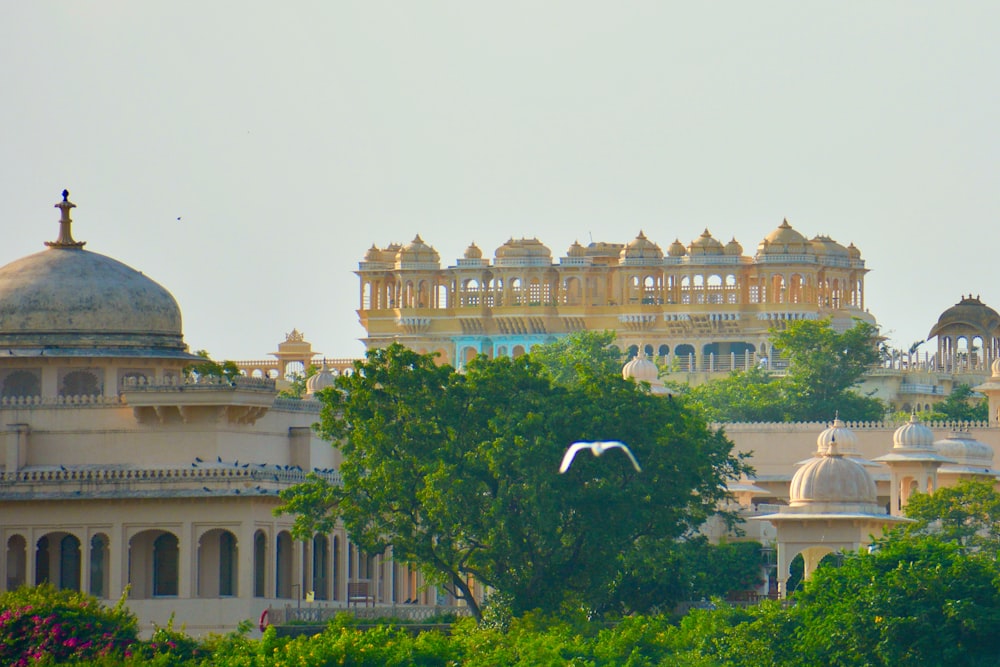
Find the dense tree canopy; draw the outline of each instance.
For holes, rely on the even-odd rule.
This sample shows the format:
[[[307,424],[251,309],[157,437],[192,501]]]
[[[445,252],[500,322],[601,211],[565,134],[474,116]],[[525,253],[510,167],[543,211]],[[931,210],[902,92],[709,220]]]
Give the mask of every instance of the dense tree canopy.
[[[842,333],[835,331],[828,320],[801,320],[789,323],[784,330],[771,330],[771,342],[788,364],[784,375],[773,375],[760,368],[734,372],[725,378],[708,382],[691,388],[686,392],[692,402],[700,406],[710,420],[722,422],[753,421],[827,421],[836,414],[848,421],[876,420],[882,418],[884,407],[879,400],[856,393],[855,389],[864,376],[879,360],[877,327],[858,319],[854,327]]]
[[[985,551],[995,555],[1000,553],[1000,495],[991,481],[965,480],[952,487],[939,488],[933,494],[913,493],[905,509],[906,516],[916,521],[905,528],[909,534],[930,534],[946,541],[955,543],[964,548]]]
[[[555,610],[568,601],[593,610],[607,605],[624,558],[641,538],[678,538],[703,522],[724,495],[724,482],[745,472],[745,465],[732,454],[732,443],[678,403],[649,393],[632,382],[587,363],[573,364],[574,371],[560,378],[528,354],[518,359],[475,359],[460,373],[400,346],[371,351],[352,375],[338,377],[337,388],[323,393],[322,432],[342,450],[341,486],[329,486],[318,478],[282,494],[285,511],[295,512],[299,535],[330,527],[335,516],[342,519],[352,539],[371,554],[391,546],[395,558],[412,562],[479,612],[470,587],[471,578],[504,594],[516,614],[530,609]],[[564,450],[574,441],[611,439],[627,442],[642,465],[642,473],[635,471],[626,457],[614,451],[597,458],[581,452],[566,475],[556,472]]]
[[[975,394],[970,385],[966,384],[957,384],[946,399],[936,404],[932,405],[931,410],[923,412],[919,415],[921,420],[927,421],[969,422],[974,421],[987,421],[989,417],[988,398]]]
[[[875,366],[880,360],[878,345],[880,337],[877,327],[862,320],[856,320],[855,325],[842,333],[835,332],[829,319],[821,320],[802,320],[790,323],[786,329],[771,332],[771,342],[789,362],[785,378],[786,396],[800,421],[824,420],[836,413],[849,420],[878,419],[883,415],[883,406],[879,401],[861,396],[851,390],[861,382],[864,374]]]

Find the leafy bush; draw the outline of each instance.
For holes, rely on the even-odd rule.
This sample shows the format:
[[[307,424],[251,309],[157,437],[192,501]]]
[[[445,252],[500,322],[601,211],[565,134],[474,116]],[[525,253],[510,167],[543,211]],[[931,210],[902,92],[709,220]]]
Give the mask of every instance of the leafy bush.
[[[15,591],[0,594],[0,664],[21,667],[43,663],[58,663],[87,660],[119,654],[137,641],[137,619],[124,605],[124,597],[113,607],[105,607],[95,598],[72,590],[57,590],[48,583],[37,587],[23,587]]]

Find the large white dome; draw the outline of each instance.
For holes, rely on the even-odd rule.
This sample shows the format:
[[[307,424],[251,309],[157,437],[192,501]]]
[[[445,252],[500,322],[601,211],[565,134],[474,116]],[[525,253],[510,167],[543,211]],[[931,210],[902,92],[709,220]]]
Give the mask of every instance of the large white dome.
[[[140,272],[112,258],[82,249],[83,243],[73,241],[69,231],[69,209],[74,206],[65,199],[58,206],[63,209],[62,229],[58,241],[47,243],[50,248],[14,261],[0,268],[0,346],[15,355],[21,350],[38,350],[47,356],[103,356],[190,357],[182,337],[181,314],[178,304],[167,290]]]

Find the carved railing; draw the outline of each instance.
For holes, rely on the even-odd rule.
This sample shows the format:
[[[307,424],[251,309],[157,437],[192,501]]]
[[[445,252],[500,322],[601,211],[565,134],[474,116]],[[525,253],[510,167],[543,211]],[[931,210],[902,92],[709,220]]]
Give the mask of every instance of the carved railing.
[[[2,482],[54,483],[73,482],[175,483],[239,481],[297,483],[304,481],[309,472],[297,466],[270,464],[241,464],[237,463],[194,463],[184,468],[161,468],[149,469],[114,467],[102,468],[70,468],[22,470],[4,475]],[[339,473],[331,469],[311,471],[335,485],[340,483]]]

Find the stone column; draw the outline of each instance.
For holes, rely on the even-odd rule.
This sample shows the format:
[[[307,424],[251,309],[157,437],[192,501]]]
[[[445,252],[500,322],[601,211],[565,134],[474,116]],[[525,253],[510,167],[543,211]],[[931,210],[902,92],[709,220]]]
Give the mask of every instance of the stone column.
[[[248,518],[241,522],[239,532],[237,536],[237,584],[236,597],[249,600],[254,597],[254,579],[255,575],[254,568],[254,522]]]
[[[178,597],[182,599],[194,598],[193,591],[197,589],[194,580],[197,575],[197,551],[191,522],[183,522],[179,531],[178,578]]]

